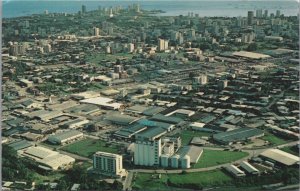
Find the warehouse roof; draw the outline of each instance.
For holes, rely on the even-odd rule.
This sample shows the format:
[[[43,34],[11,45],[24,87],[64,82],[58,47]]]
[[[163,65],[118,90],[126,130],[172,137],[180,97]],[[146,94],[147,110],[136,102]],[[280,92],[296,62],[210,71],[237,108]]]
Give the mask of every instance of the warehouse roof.
[[[176,110],[171,112],[165,115],[166,116],[170,116],[174,114],[180,114],[190,116],[195,114],[195,111],[184,109],[178,109]]]
[[[233,52],[232,55],[235,56],[243,57],[251,59],[260,59],[269,58],[270,56],[268,55],[257,53],[245,51],[240,51],[236,52]]]
[[[53,155],[43,159],[38,162],[41,163],[50,167],[55,170],[57,170],[62,164],[66,164],[75,162],[75,159],[66,155],[60,154],[55,154],[57,155]]]
[[[159,113],[165,110],[165,108],[161,107],[154,106],[152,107],[151,107],[147,109],[144,111],[143,112],[144,115],[151,116]]]
[[[23,155],[32,158],[39,160],[39,159],[43,159],[50,156],[58,154],[57,153],[57,152],[47,149],[43,147],[38,146],[36,147],[31,147],[24,151]]]
[[[241,162],[240,166],[244,169],[249,173],[256,174],[254,173],[259,173],[259,170],[257,169],[246,161],[242,161],[244,162]]]
[[[137,124],[132,125],[128,127],[123,128],[119,131],[116,132],[115,135],[121,137],[127,138],[131,138],[134,135],[140,132],[145,130],[147,127],[146,125],[137,123]]]
[[[9,146],[15,150],[18,150],[16,151],[29,147],[33,146],[32,145],[31,143],[25,140],[19,140],[15,141],[7,145]]]
[[[141,132],[136,134],[136,138],[139,139],[146,139],[144,138],[151,140],[153,140],[161,136],[167,132],[165,129],[158,127],[153,127],[149,128]]]
[[[147,107],[139,105],[136,105],[132,106],[126,109],[126,111],[140,114],[144,112],[146,109],[147,111]]]
[[[199,147],[195,146],[184,146],[186,147],[182,147],[179,152],[181,157],[183,157],[187,155],[190,157],[190,162],[193,163],[197,163],[203,152],[203,149]]]
[[[259,136],[265,135],[264,134],[264,132],[262,130],[253,128],[238,128],[240,129],[235,129],[231,131],[224,132],[216,134],[213,135],[213,138],[218,141],[225,143],[228,143],[238,141],[244,141],[252,137]]]
[[[35,160],[35,161],[39,163],[47,166],[53,168],[51,169],[57,170],[60,166],[74,162],[75,162],[75,159],[66,155],[60,154],[58,152],[54,151],[48,149],[43,147],[38,146],[36,147],[31,147],[25,150],[21,155],[28,157]]]
[[[293,165],[297,163],[299,163],[300,159],[299,157],[286,152],[282,151],[278,149],[269,149],[260,154],[261,156],[266,157],[280,163],[288,166]]]
[[[75,114],[82,113],[87,114],[92,113],[98,111],[99,111],[99,110],[98,106],[90,104],[79,104],[81,105],[77,105],[64,110],[64,112],[71,113],[77,113]]]
[[[104,97],[93,97],[95,98],[86,99],[79,101],[82,103],[87,103],[96,105],[104,107],[106,107],[114,109],[119,109],[122,105],[122,104],[114,102],[113,103],[113,99],[108,98]]]
[[[161,122],[149,120],[147,119],[142,119],[136,122],[140,123],[138,124],[144,125],[148,127],[159,127],[165,129],[167,129],[168,131],[168,129],[173,127],[174,126],[173,124]]]
[[[60,132],[54,135],[51,135],[47,138],[49,139],[53,138],[59,141],[61,141],[69,138],[72,137],[83,134],[82,132],[75,130],[70,130],[66,131]]]
[[[180,118],[174,117],[165,116],[160,114],[158,114],[154,115],[151,119],[151,120],[164,122],[168,123],[177,124],[181,122],[182,121],[184,121]]]
[[[235,166],[234,165],[230,165],[225,167],[226,169],[227,170],[236,176],[245,176],[245,173],[241,170]]]
[[[115,114],[108,115],[106,119],[114,123],[121,124],[129,125],[130,124],[138,120],[140,118],[130,116],[128,115],[124,115],[120,113],[113,113]]]

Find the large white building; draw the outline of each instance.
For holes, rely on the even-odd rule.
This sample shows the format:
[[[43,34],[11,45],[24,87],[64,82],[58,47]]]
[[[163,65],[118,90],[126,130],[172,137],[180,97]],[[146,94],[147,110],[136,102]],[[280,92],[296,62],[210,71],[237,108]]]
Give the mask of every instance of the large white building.
[[[134,164],[137,165],[149,166],[160,165],[160,157],[162,153],[161,136],[166,133],[166,130],[161,128],[156,128],[152,127],[140,133],[136,134],[136,140],[134,144]]]
[[[67,168],[72,165],[75,161],[75,159],[69,156],[61,154],[55,151],[53,151],[43,147],[38,146],[36,147],[30,147],[24,150],[18,151],[21,156],[26,157],[37,162],[38,166],[39,167],[43,169],[54,170],[64,169]]]
[[[99,36],[100,34],[100,29],[96,27],[94,27],[93,30],[93,35],[95,36]]]
[[[168,49],[168,40],[160,39],[158,41],[158,49],[159,51],[163,51]]]
[[[120,155],[110,153],[102,152],[98,151],[100,152],[96,152],[93,156],[93,166],[94,172],[101,174],[103,174],[113,176],[123,176],[125,171],[123,168],[123,164],[122,156]]]

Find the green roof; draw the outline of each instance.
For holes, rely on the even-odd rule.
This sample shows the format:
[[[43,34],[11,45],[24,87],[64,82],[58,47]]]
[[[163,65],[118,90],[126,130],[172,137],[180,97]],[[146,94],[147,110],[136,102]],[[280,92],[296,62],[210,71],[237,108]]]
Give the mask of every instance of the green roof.
[[[32,145],[29,141],[23,140],[18,140],[16,141],[7,145],[12,148],[13,148],[13,149],[18,151],[19,150],[32,146]]]
[[[250,138],[263,135],[264,133],[262,130],[254,128],[241,128],[233,130],[212,135],[215,140],[220,142],[229,144],[230,142],[245,141]]]

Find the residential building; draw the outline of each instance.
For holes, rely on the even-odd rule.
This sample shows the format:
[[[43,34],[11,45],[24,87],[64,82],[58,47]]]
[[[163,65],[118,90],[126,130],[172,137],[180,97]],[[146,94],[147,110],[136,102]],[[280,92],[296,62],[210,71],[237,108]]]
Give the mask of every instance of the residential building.
[[[123,165],[123,160],[121,155],[104,152],[99,152],[101,151],[97,152],[93,155],[93,169],[95,173],[96,173],[113,176],[123,176],[124,172]]]

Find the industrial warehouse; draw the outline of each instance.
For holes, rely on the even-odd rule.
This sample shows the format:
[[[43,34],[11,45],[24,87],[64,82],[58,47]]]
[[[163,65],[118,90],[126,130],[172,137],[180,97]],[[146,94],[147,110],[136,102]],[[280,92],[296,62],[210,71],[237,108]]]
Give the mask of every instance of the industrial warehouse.
[[[20,151],[21,156],[26,157],[33,160],[39,164],[38,167],[39,167],[46,170],[56,170],[69,168],[75,161],[75,159],[71,157],[66,155],[60,154],[56,152],[42,147],[36,146],[38,147],[30,147],[24,150]]]

